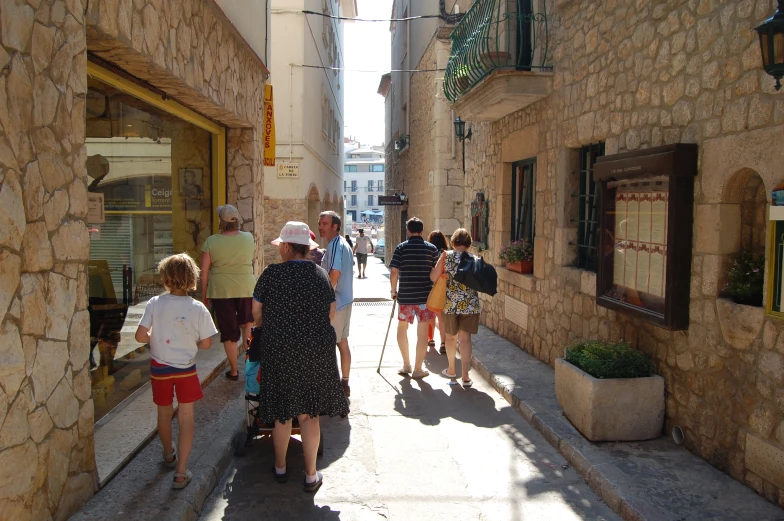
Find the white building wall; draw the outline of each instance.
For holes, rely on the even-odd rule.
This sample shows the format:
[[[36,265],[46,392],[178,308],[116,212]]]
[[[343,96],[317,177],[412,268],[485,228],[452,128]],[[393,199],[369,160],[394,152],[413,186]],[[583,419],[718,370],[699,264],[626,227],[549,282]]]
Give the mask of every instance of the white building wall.
[[[265,195],[273,199],[306,199],[312,186],[316,187],[321,202],[328,193],[331,200],[342,193],[344,105],[343,73],[318,68],[302,67],[306,65],[325,67],[344,64],[343,21],[291,11],[308,10],[321,13],[325,5],[331,15],[356,16],[353,0],[271,0],[272,24],[272,40],[278,44],[271,47],[272,83],[274,89],[277,151],[276,162],[291,162],[300,164],[298,179],[277,179],[277,167],[265,167]],[[337,49],[337,62],[330,60],[330,46],[323,39],[325,24],[332,26]],[[326,98],[328,107],[325,120],[323,106]]]

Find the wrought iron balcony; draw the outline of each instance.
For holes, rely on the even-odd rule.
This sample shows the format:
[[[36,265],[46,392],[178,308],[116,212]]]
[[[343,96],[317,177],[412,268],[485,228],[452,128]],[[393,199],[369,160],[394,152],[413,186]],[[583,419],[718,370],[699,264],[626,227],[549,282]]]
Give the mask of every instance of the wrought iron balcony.
[[[495,120],[547,96],[551,90],[551,74],[552,66],[549,48],[550,39],[546,6],[546,0],[476,0],[452,32],[452,51],[444,76],[444,90],[447,98],[458,105],[471,105],[468,112],[461,111],[462,119]]]

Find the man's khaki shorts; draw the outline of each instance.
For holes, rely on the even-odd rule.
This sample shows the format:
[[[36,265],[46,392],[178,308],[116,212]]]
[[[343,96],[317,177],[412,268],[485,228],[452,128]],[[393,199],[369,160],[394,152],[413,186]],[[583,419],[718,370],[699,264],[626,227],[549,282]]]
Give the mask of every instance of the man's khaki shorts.
[[[480,314],[448,314],[444,313],[442,316],[442,320],[445,333],[449,335],[456,335],[461,330],[470,334],[474,334],[478,333],[479,321]]]
[[[349,334],[352,304],[349,304],[348,306],[336,312],[334,317],[331,323],[336,333],[336,342],[339,342],[344,339],[348,338]]]

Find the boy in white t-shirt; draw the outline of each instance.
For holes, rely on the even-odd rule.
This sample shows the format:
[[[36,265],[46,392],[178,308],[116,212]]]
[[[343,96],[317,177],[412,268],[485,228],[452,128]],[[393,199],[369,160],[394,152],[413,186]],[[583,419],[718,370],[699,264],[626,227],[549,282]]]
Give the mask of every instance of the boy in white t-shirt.
[[[204,397],[196,371],[195,358],[198,349],[210,349],[211,339],[217,332],[209,312],[203,304],[189,296],[187,292],[196,289],[200,270],[188,254],[177,254],[163,259],[158,267],[163,284],[169,293],[150,298],[135,335],[136,341],[150,344],[152,359],[150,372],[154,403],[158,406],[158,432],[164,449],[163,462],[171,468],[176,468],[172,488],[181,489],[188,485],[193,476],[187,469],[187,461],[191,450],[194,434],[194,403]],[[173,397],[175,392],[179,403],[178,418],[179,429],[178,452],[174,448],[172,443]]]

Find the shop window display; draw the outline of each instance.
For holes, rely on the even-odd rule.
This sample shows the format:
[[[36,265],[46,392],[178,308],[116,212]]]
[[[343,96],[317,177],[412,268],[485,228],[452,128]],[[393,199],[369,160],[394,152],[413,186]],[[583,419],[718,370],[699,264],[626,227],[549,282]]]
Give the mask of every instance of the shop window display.
[[[134,333],[148,299],[165,291],[157,272],[157,262],[172,253],[185,252],[199,259],[199,245],[212,233],[212,146],[213,134],[92,77],[88,81],[86,121],[87,175],[89,201],[90,261],[88,265],[92,379],[96,422],[149,380],[149,350],[134,340]]]

